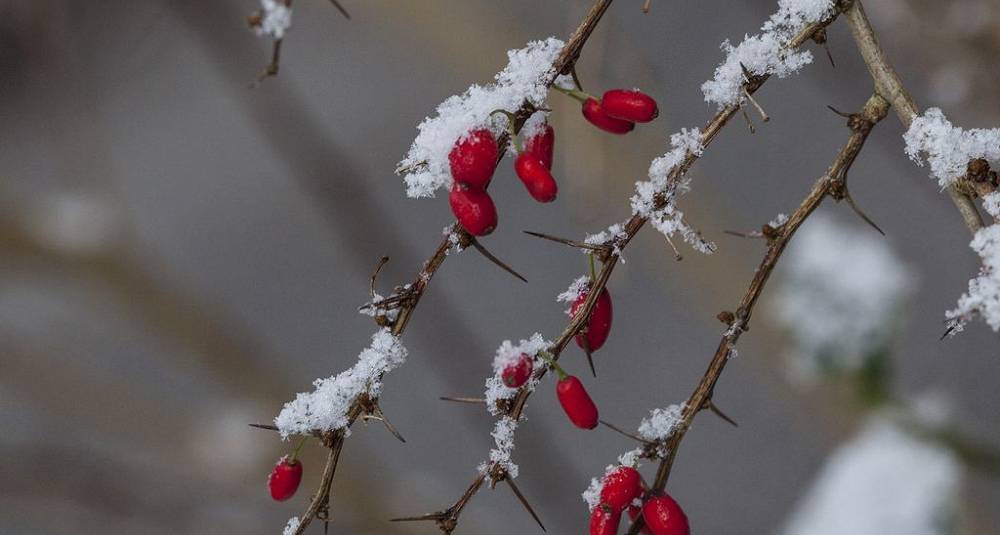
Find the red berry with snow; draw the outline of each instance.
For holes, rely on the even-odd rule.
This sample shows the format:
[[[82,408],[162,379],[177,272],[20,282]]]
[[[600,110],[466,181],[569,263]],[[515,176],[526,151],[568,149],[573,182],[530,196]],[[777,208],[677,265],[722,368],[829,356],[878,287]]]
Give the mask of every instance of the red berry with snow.
[[[650,122],[658,116],[658,109],[656,101],[648,95],[638,90],[614,89],[604,93],[601,100],[601,104],[606,114],[613,118],[634,122],[643,123]]]
[[[590,535],[616,535],[619,526],[621,515],[620,510],[615,510],[603,504],[601,504],[594,508],[591,514],[589,529]]]
[[[604,345],[609,335],[613,317],[613,311],[612,302],[608,291],[605,287],[600,293],[586,325],[586,332],[579,333],[576,337],[577,344],[586,351],[595,352]],[[574,316],[583,305],[589,294],[589,290],[581,293],[570,309],[570,315]]]
[[[524,144],[524,152],[530,153],[538,157],[546,168],[550,170],[553,164],[554,150],[554,128],[546,122],[539,132],[526,138]]]
[[[626,508],[636,498],[642,494],[642,480],[638,471],[634,468],[627,466],[622,466],[609,473],[604,477],[600,497],[600,501],[615,510],[620,511]]]
[[[604,131],[616,134],[625,134],[633,130],[635,125],[633,122],[612,117],[607,114],[600,102],[595,99],[591,98],[583,103],[582,112],[587,121]]]
[[[630,519],[633,523],[642,513],[642,508],[638,506],[634,505],[628,505],[627,512]],[[647,525],[644,524],[640,532],[647,535],[652,535],[652,533]]]
[[[565,413],[575,426],[584,429],[594,429],[598,424],[598,409],[578,378],[574,376],[566,376],[558,381],[556,389],[558,399]]]
[[[688,520],[680,506],[669,496],[664,494],[650,498],[643,504],[643,518],[653,535],[690,535]]]
[[[517,156],[515,163],[515,169],[518,176],[532,197],[537,201],[544,203],[553,201],[556,197],[558,188],[555,180],[543,161],[534,153],[525,151]]]
[[[275,466],[268,478],[268,486],[272,498],[277,501],[285,501],[292,497],[295,493],[301,481],[303,471],[303,467],[302,463],[295,459],[291,459],[287,456],[283,456]]]
[[[498,161],[499,155],[496,139],[490,130],[482,128],[474,130],[456,142],[449,154],[450,169],[453,179],[457,182],[470,186],[484,188],[489,184]]]
[[[508,364],[504,367],[501,373],[501,379],[504,385],[510,388],[518,388],[525,384],[531,375],[533,368],[533,360],[527,353],[521,353],[520,357],[515,361]]]
[[[482,236],[487,235],[495,229],[498,219],[496,208],[491,198],[484,189],[477,187],[471,187],[456,183],[449,194],[449,200],[452,211],[456,218],[465,230],[475,236]]]

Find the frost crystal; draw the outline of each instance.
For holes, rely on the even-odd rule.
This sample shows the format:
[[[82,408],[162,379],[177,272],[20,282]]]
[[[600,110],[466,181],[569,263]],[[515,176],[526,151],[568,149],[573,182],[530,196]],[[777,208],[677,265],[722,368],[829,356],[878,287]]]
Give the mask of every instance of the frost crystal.
[[[591,282],[591,278],[588,276],[581,276],[574,280],[565,291],[559,294],[556,298],[556,302],[564,302],[572,304],[589,289]],[[565,312],[570,315],[571,308],[567,308]]]
[[[449,247],[445,255],[462,252],[464,249],[461,242],[461,238],[454,225],[450,225],[443,228],[442,234],[446,236],[448,240]]]
[[[517,361],[522,353],[526,354],[534,358],[538,353],[547,349],[552,344],[544,339],[540,333],[535,333],[527,340],[522,340],[515,346],[508,340],[503,341],[497,350],[493,363],[494,372],[486,381],[485,399],[487,408],[495,417],[501,414],[496,401],[513,398],[520,388],[510,388],[501,381],[501,373],[507,365]],[[523,387],[533,391],[538,381],[533,375]]]
[[[299,517],[291,517],[288,521],[283,531],[283,535],[292,535],[298,530],[300,523]]]
[[[643,419],[638,428],[638,433],[640,437],[649,441],[658,441],[667,439],[676,431],[682,421],[683,405],[674,404],[662,409],[658,408],[651,411],[649,417]]]
[[[257,35],[262,37],[267,36],[277,39],[282,39],[287,31],[291,26],[291,8],[287,6],[281,0],[260,0],[261,6],[261,17],[260,24],[254,28]]]
[[[917,165],[924,165],[920,154],[925,154],[931,169],[931,176],[937,180],[942,189],[947,187],[965,174],[970,161],[979,158],[995,161],[1000,160],[1000,128],[992,129],[974,129],[966,130],[952,125],[939,108],[928,108],[923,115],[915,118],[904,136],[906,153]]]
[[[745,97],[742,90],[745,79],[743,65],[753,75],[759,76],[774,75],[783,78],[793,74],[812,61],[812,54],[808,51],[795,51],[788,48],[790,41],[808,25],[824,20],[833,15],[835,7],[833,0],[778,0],[779,9],[761,28],[761,34],[746,37],[739,45],[733,46],[728,39],[720,46],[726,53],[726,58],[716,69],[713,78],[701,85],[706,102],[717,104],[719,108],[742,103]]]
[[[509,64],[495,76],[495,81],[487,86],[473,85],[460,95],[449,97],[437,107],[437,115],[425,119],[418,127],[419,132],[408,152],[399,165],[400,172],[404,172],[408,196],[413,198],[432,197],[439,188],[450,188],[452,183],[448,156],[455,143],[474,129],[487,128],[498,136],[507,129],[508,120],[503,114],[489,115],[493,110],[501,109],[513,112],[520,108],[526,101],[539,108],[544,108],[548,90],[548,84],[553,78],[553,64],[565,44],[554,37],[542,41],[531,41],[525,48],[508,51]]]
[[[509,417],[504,416],[497,421],[491,434],[495,441],[496,447],[490,451],[490,462],[479,465],[479,471],[484,474],[489,472],[490,468],[495,465],[501,466],[507,473],[509,477],[514,478],[518,476],[519,469],[518,465],[512,462],[511,457],[512,452],[515,446],[514,440],[514,436],[517,426],[517,421]]]
[[[769,226],[776,229],[779,228],[788,222],[788,217],[785,213],[780,213],[768,223]]]
[[[982,197],[983,205],[984,209],[992,216],[996,219],[1000,220],[1000,191],[996,191],[988,194]]]
[[[791,336],[794,348],[789,355],[792,377],[807,382],[817,379],[821,372],[852,372],[858,370],[886,346],[898,323],[895,316],[914,287],[914,277],[910,268],[897,258],[883,240],[866,228],[858,229],[840,224],[825,215],[814,214],[799,232],[785,258],[780,281],[771,308],[776,320]]]
[[[860,435],[838,449],[826,463],[783,531],[783,535],[880,535],[884,534],[939,535],[950,533],[957,510],[955,498],[960,492],[962,467],[948,449],[930,442],[922,441],[884,416],[877,416],[871,421]]]
[[[959,299],[956,308],[946,313],[946,317],[956,323],[955,325],[963,324],[973,317],[980,317],[995,331],[1000,331],[1000,223],[978,230],[969,246],[982,258],[983,265],[977,277],[969,281],[968,290]]]
[[[588,487],[581,495],[591,511],[599,505],[600,501],[600,495],[604,480],[607,475],[617,468],[615,465],[608,465],[605,470],[604,476],[592,478]]]
[[[283,438],[296,434],[308,434],[314,431],[327,431],[345,428],[348,423],[347,412],[358,396],[364,393],[376,398],[381,390],[381,377],[403,363],[407,355],[406,349],[387,327],[373,334],[371,345],[360,353],[355,365],[335,376],[315,380],[313,392],[299,393],[295,400],[286,403],[274,422]]]
[[[689,180],[681,174],[683,164],[689,155],[700,156],[703,151],[700,129],[681,129],[670,137],[671,150],[652,161],[648,173],[649,180],[637,182],[636,193],[631,199],[632,213],[647,218],[655,228],[665,235],[668,239],[679,232],[684,240],[699,252],[708,254],[715,251],[715,245],[706,241],[692,228],[683,221],[683,213],[676,208],[676,197],[689,191]],[[657,208],[658,196],[662,201],[663,207]]]
[[[591,245],[603,245],[609,242],[612,242],[612,254],[618,257],[625,264],[620,247],[620,241],[626,238],[627,234],[623,224],[619,223],[615,223],[606,230],[598,233],[586,236],[584,242]],[[589,251],[581,250],[585,254],[589,254]]]

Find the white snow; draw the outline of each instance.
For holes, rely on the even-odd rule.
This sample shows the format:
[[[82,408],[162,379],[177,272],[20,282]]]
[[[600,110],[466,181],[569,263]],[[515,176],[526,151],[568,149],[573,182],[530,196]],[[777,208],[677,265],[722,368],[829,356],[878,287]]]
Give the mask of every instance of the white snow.
[[[510,340],[504,340],[498,348],[493,361],[493,374],[486,379],[485,397],[487,409],[495,416],[499,416],[501,412],[497,407],[497,401],[512,398],[522,388],[533,390],[538,382],[534,375],[520,388],[510,388],[503,383],[501,376],[503,369],[509,364],[517,361],[522,353],[526,354],[534,358],[537,354],[551,346],[551,342],[544,340],[541,334],[535,332],[528,340],[520,340],[516,346]]]
[[[969,281],[968,290],[959,299],[956,308],[947,312],[946,317],[954,322],[955,326],[963,325],[972,318],[979,317],[995,331],[1000,331],[1000,223],[978,230],[969,246],[982,258],[983,265],[978,276]]]
[[[1000,220],[1000,191],[995,191],[982,197],[983,207],[990,215],[996,219]]]
[[[588,290],[592,282],[590,276],[580,276],[571,283],[567,289],[567,290],[557,295],[556,300],[558,302],[565,302],[570,304],[570,307],[565,310],[566,314],[570,314],[573,303]]]
[[[283,535],[292,535],[298,530],[300,523],[299,517],[296,516],[289,519],[283,531]]]
[[[403,363],[407,355],[406,349],[387,327],[373,334],[370,346],[361,352],[355,365],[335,376],[314,381],[314,391],[298,394],[295,400],[286,403],[274,422],[284,439],[295,434],[308,434],[314,431],[326,431],[344,428],[348,425],[347,412],[359,395],[365,393],[376,398],[381,392],[381,377]]]
[[[683,221],[683,213],[676,208],[676,198],[689,190],[690,180],[685,176],[680,176],[678,170],[690,155],[699,156],[703,153],[702,136],[699,128],[685,129],[671,135],[670,140],[671,149],[663,155],[653,160],[649,168],[647,181],[636,182],[636,193],[631,199],[632,213],[647,218],[654,227],[669,239],[679,232],[683,239],[697,251],[708,254],[715,251],[715,245],[704,240],[700,234]],[[656,198],[659,194],[665,201],[663,208],[656,209]]]
[[[640,437],[650,441],[663,441],[670,437],[682,422],[683,405],[673,404],[665,408],[657,408],[650,411],[650,415],[642,420],[638,428],[638,433]]]
[[[921,156],[925,155],[931,170],[931,177],[935,178],[942,189],[947,187],[966,174],[968,164],[971,160],[982,158],[995,162],[1000,160],[1000,128],[965,130],[952,124],[939,108],[928,108],[923,115],[915,118],[904,136],[906,154],[917,164],[922,166],[924,162]]]
[[[282,0],[260,0],[261,6],[261,21],[259,25],[254,28],[257,35],[262,37],[267,36],[277,39],[282,39],[291,26],[291,19],[292,11]]]
[[[583,242],[592,245],[603,245],[609,242],[613,243],[611,253],[619,258],[623,264],[625,263],[620,246],[619,242],[628,236],[622,223],[615,223],[605,230],[595,234],[588,234],[585,238]],[[590,251],[584,250],[580,250],[585,254],[590,254]]]
[[[592,510],[600,504],[600,495],[604,480],[607,476],[618,467],[615,465],[608,465],[605,469],[605,473],[600,477],[592,478],[588,487],[581,495],[584,501],[587,503],[589,510],[594,511]]]
[[[788,222],[788,217],[785,213],[780,213],[768,223],[769,226],[776,229],[779,228]]]
[[[838,449],[828,460],[783,531],[783,535],[872,535],[895,534],[918,535],[944,535],[953,533],[962,469],[950,451],[940,446],[920,440],[884,416],[875,416],[858,436]]]
[[[511,459],[512,452],[515,446],[514,437],[517,426],[517,421],[509,417],[505,416],[497,420],[491,435],[494,439],[496,447],[490,451],[490,461],[480,464],[478,468],[481,473],[488,473],[493,465],[498,465],[504,468],[510,478],[517,478],[519,471],[519,467]]]
[[[817,380],[821,372],[849,372],[858,370],[877,352],[884,349],[898,325],[897,318],[906,299],[914,288],[915,279],[911,269],[895,256],[885,240],[868,227],[844,225],[821,213],[814,213],[796,234],[779,270],[776,290],[769,307],[776,322],[786,330],[791,339],[792,348],[788,353],[791,377],[806,382]]]
[[[509,64],[495,76],[495,81],[485,86],[472,85],[464,93],[450,97],[439,105],[435,116],[426,118],[418,127],[418,134],[398,168],[407,170],[404,178],[408,196],[413,198],[433,197],[438,189],[449,188],[452,184],[448,156],[456,142],[476,128],[488,128],[497,136],[507,130],[508,120],[503,114],[489,115],[492,111],[500,109],[515,112],[526,101],[537,107],[545,107],[549,84],[554,77],[553,64],[565,44],[556,38],[529,42],[525,48],[508,51]]]
[[[719,108],[742,103],[745,98],[742,89],[745,79],[741,64],[753,75],[774,75],[783,78],[795,73],[813,60],[810,51],[795,51],[788,48],[789,42],[802,30],[810,24],[821,21],[833,15],[835,3],[831,0],[778,0],[779,9],[761,28],[762,34],[745,36],[743,42],[734,46],[727,40],[720,46],[726,53],[726,58],[716,69],[713,78],[702,85],[702,91],[707,102],[716,104]]]

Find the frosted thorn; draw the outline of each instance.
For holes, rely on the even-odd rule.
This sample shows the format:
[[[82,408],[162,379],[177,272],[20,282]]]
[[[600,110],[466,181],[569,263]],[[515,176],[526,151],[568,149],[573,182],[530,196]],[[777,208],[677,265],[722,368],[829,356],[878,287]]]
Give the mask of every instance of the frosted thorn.
[[[739,427],[738,423],[727,415],[717,407],[711,399],[706,399],[706,400],[702,408],[706,408],[725,421],[735,427]]]
[[[533,518],[542,530],[543,532],[547,531],[539,517],[519,489],[511,479],[510,477],[505,475],[502,479],[508,484],[515,495],[521,503]]]
[[[341,4],[338,0],[330,0],[334,6],[347,20],[351,20],[351,16]]]
[[[643,13],[647,13],[649,12],[652,0],[645,0],[642,6],[642,11]]]
[[[389,260],[389,256],[383,256],[377,263],[372,274],[370,278],[370,294],[374,303],[375,297],[375,286],[377,277],[383,267]]]
[[[860,217],[883,236],[887,235],[881,228],[858,207],[853,198],[849,193],[845,193],[844,198],[855,213]]]
[[[958,323],[953,323],[948,325],[946,330],[939,339],[939,341],[942,341],[954,332],[958,326]]]
[[[442,396],[438,399],[445,401],[474,404],[485,404],[486,402],[485,398],[462,397],[456,397]]]
[[[755,100],[750,92],[744,87],[742,90],[745,96],[751,104],[755,107],[757,111],[761,116],[762,122],[769,122],[770,118],[759,103]]]
[[[559,243],[572,247],[597,252],[602,252],[606,250],[606,246],[597,245],[585,243],[558,237],[542,233],[532,231],[524,230],[524,233],[532,236]]]
[[[649,445],[653,444],[653,443],[638,436],[634,434],[625,431],[604,420],[599,420],[599,423],[620,434],[627,437],[637,441],[645,445]]]
[[[382,422],[390,433],[403,443],[407,443],[405,439],[391,423],[387,418],[377,403],[371,408],[376,418]]]
[[[490,252],[476,239],[472,237],[471,244],[479,253],[498,266],[523,282],[527,283],[528,281],[521,275]]]
[[[249,426],[255,428],[265,430],[276,431],[280,430],[275,426],[271,425],[254,423],[250,423]]]

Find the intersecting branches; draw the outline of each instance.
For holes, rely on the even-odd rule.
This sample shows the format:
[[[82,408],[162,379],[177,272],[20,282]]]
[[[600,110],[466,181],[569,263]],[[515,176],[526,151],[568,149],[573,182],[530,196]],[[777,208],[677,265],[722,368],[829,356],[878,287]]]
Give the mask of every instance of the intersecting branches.
[[[684,405],[680,422],[659,448],[646,449],[661,458],[655,479],[650,489],[653,493],[662,491],[665,487],[680,444],[695,417],[701,410],[714,408],[712,399],[715,387],[741,335],[749,329],[749,323],[755,306],[778,261],[794,234],[802,224],[827,196],[839,201],[846,190],[845,176],[862,148],[872,128],[888,114],[889,102],[876,93],[870,98],[861,111],[849,117],[848,125],[852,132],[850,137],[825,175],[818,179],[809,193],[796,209],[768,240],[768,248],[735,312],[724,312],[719,316],[729,323],[729,327],[723,335],[707,370]],[[634,535],[642,528],[643,519],[639,516],[630,528],[627,534]],[[666,452],[661,457],[659,452]]]

